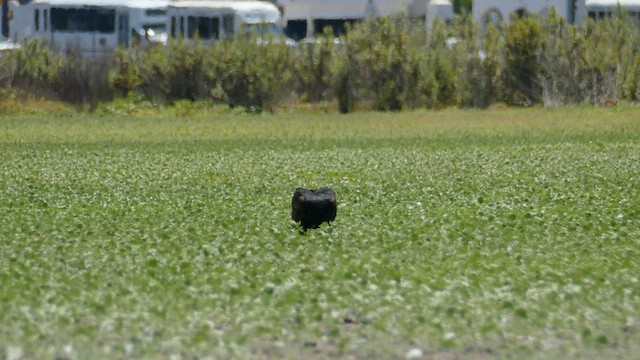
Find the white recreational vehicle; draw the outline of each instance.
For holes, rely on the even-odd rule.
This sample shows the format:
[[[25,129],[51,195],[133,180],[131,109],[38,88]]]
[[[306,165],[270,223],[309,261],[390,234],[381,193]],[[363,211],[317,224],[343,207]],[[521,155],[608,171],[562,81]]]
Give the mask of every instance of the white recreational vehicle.
[[[586,0],[586,9],[588,17],[596,20],[609,17],[617,11],[619,6],[620,7],[629,13],[628,14],[640,22],[640,0]]]
[[[17,42],[31,38],[47,39],[53,48],[59,51],[73,50],[89,55],[111,51],[120,45],[125,46],[131,46],[133,37],[142,42],[161,42],[166,41],[166,10],[169,0],[95,0],[90,3],[78,0],[35,0],[30,3],[21,5],[16,5],[12,8],[14,15],[10,25],[10,38]]]
[[[233,0],[188,0],[186,1],[172,1],[169,5],[167,13],[169,34],[175,38],[195,39],[197,36],[204,44],[209,44],[224,38],[232,37],[242,32],[251,32],[260,35],[272,34],[276,37],[282,36],[281,15],[279,9],[272,3],[265,1]]]
[[[283,10],[283,17],[287,34],[295,39],[300,39],[304,37],[313,37],[315,33],[321,33],[325,27],[331,27],[336,35],[345,32],[345,25],[370,17],[389,16],[394,16],[398,14],[403,14],[413,18],[426,18],[428,24],[437,17],[447,21],[453,19],[453,8],[451,0],[318,0],[277,0],[276,2]]]
[[[474,0],[473,7],[473,16],[475,21],[479,22],[483,30],[490,24],[498,25],[501,22],[508,22],[513,14],[520,16],[528,14],[537,14],[543,17],[548,15],[552,8],[555,8],[559,16],[571,23],[578,23],[584,18],[585,6],[585,0]]]
[[[168,38],[168,31],[166,26],[167,18],[167,8],[170,0],[146,0],[142,1],[138,0],[136,1],[127,1],[127,6],[129,9],[130,19],[130,23],[132,31],[132,35],[140,42],[160,43],[165,44]]]
[[[587,17],[595,20],[607,18],[617,11],[620,8],[629,13],[630,16],[640,21],[640,0],[475,0],[473,6],[473,17],[484,28],[490,23],[497,24],[503,21],[508,22],[512,14],[522,15],[535,13],[544,18],[554,7],[559,15],[571,23],[578,23],[586,19]]]

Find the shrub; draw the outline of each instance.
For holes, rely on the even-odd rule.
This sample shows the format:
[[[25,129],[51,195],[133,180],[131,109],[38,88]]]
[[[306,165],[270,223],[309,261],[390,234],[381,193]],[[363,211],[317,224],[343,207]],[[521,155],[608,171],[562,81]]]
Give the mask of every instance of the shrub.
[[[504,87],[502,95],[502,99],[508,104],[529,106],[540,102],[542,91],[539,80],[541,71],[538,55],[543,44],[543,40],[539,21],[533,16],[513,17],[505,30],[504,55],[504,68],[502,72],[502,82]]]
[[[335,71],[336,93],[341,111],[351,111],[359,102],[378,110],[399,110],[405,108],[434,107],[440,104],[455,104],[455,83],[456,75],[452,63],[451,52],[447,47],[447,30],[443,23],[436,23],[433,32],[426,34],[424,23],[413,23],[402,17],[370,19],[353,27],[344,38],[345,44],[343,52],[338,56]]]
[[[358,68],[355,56],[354,44],[349,39],[348,33],[344,38],[346,44],[345,51],[343,51],[337,56],[335,66],[333,71],[334,73],[335,92],[338,103],[338,108],[341,113],[347,113],[354,110],[357,100],[357,89],[356,80],[358,77]]]
[[[578,64],[578,75],[580,91],[585,101],[594,104],[602,105],[611,102],[617,101],[618,75],[619,57],[620,53],[615,36],[617,30],[612,28],[613,22],[595,22],[590,20],[587,25],[586,30],[584,34],[577,43],[580,56],[576,56],[575,60]]]
[[[294,62],[295,68],[295,74],[298,84],[298,91],[302,101],[311,102],[318,102],[328,100],[334,96],[333,92],[334,82],[332,76],[332,71],[337,54],[336,40],[330,27],[327,27],[322,34],[317,40],[301,44],[297,57],[297,61]]]
[[[110,85],[118,92],[120,96],[127,97],[130,91],[138,87],[141,83],[140,70],[140,51],[137,49],[130,50],[120,46],[114,53],[113,64],[113,68],[109,74]]]
[[[470,107],[485,108],[495,101],[498,93],[502,54],[501,55],[502,37],[496,27],[490,26],[486,29],[485,34],[481,41],[477,41],[480,35],[479,27],[470,18],[466,18],[457,24],[460,30],[456,38],[461,40],[454,47],[455,54],[456,84],[457,102],[464,107]]]
[[[204,65],[208,52],[205,46],[197,39],[193,44],[181,39],[170,43],[167,54],[169,66],[167,76],[167,80],[169,87],[168,97],[172,101],[183,99],[187,99],[192,101],[206,98],[208,95],[206,84]]]
[[[82,56],[76,53],[67,53],[64,58],[60,67],[54,83],[58,98],[69,103],[87,106],[94,110],[99,102],[112,100],[115,94],[114,90],[109,83],[109,71],[111,64],[111,58],[107,56],[91,58]]]
[[[28,91],[36,95],[42,96],[55,97],[54,85],[59,74],[59,71],[63,63],[63,57],[50,49],[46,41],[35,40],[23,42],[21,47],[5,54],[1,58],[0,83],[5,87],[14,87]]]
[[[360,108],[387,110],[457,106],[484,108],[497,101],[520,106],[539,104],[554,106],[585,102],[600,105],[640,99],[640,32],[637,24],[625,13],[619,12],[607,20],[587,22],[576,26],[567,23],[554,10],[547,18],[525,17],[512,19],[509,25],[491,26],[481,33],[470,17],[458,17],[451,25],[436,21],[428,31],[424,23],[402,17],[370,19],[349,26],[346,33],[337,41],[329,30],[316,40],[293,48],[278,38],[263,39],[246,34],[206,47],[202,42],[172,41],[164,47],[118,49],[112,56],[83,58],[73,53],[55,54],[44,41],[34,40],[24,43],[21,48],[0,56],[0,87],[21,89],[40,97],[95,107],[98,102],[112,99],[115,94],[126,98],[132,92],[140,93],[156,104],[203,100],[251,111],[271,110],[278,106],[300,101],[314,103],[336,99],[340,112],[348,112]]]
[[[138,74],[139,78],[137,82],[140,91],[155,103],[163,103],[172,99],[170,95],[171,89],[170,78],[172,75],[172,65],[170,62],[167,48],[159,47],[153,47],[141,55],[138,65],[139,69]],[[171,42],[168,46],[172,46],[175,44]]]
[[[292,53],[285,42],[275,38],[261,39],[251,36],[240,36],[230,41],[224,41],[211,48],[207,58],[206,66],[207,70],[206,74],[209,82],[210,95],[214,100],[224,102],[233,107],[240,106],[252,111],[272,110],[277,103],[285,100],[294,90]]]
[[[457,77],[454,58],[454,53],[450,48],[448,41],[452,37],[444,23],[436,19],[429,35],[428,47],[426,50],[428,54],[428,58],[429,70],[433,72],[433,76],[435,80],[434,89],[428,98],[432,99],[432,102],[426,103],[427,107],[437,107],[454,105],[457,103],[456,88]]]
[[[538,58],[540,65],[540,83],[542,90],[542,103],[547,106],[556,106],[584,101],[581,89],[579,74],[579,63],[575,60],[580,57],[583,51],[579,45],[581,33],[574,27],[570,26],[553,10],[547,19],[542,21],[542,31],[546,40],[541,46]]]

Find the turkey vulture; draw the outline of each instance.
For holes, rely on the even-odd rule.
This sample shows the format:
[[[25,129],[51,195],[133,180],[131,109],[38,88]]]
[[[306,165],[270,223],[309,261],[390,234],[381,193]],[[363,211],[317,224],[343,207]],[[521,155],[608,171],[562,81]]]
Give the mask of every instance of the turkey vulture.
[[[296,222],[300,222],[304,233],[309,228],[318,228],[324,222],[330,223],[335,220],[337,212],[337,206],[336,195],[334,191],[328,188],[324,188],[313,190],[297,188],[294,193],[292,200],[292,220]]]

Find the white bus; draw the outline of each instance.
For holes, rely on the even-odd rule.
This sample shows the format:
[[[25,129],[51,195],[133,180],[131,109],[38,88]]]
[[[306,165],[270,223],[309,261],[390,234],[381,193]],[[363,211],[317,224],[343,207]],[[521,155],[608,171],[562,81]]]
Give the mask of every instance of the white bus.
[[[35,0],[28,4],[12,6],[14,15],[10,25],[10,38],[17,42],[27,39],[34,38],[46,39],[53,48],[59,51],[78,51],[86,55],[92,55],[111,51],[120,45],[130,46],[134,37],[140,41],[149,42],[161,42],[166,39],[166,11],[169,0],[95,0],[89,4],[85,1],[73,0]]]
[[[279,9],[273,4],[267,1],[231,0],[191,0],[181,1],[177,0],[170,2],[167,13],[167,25],[170,35],[174,38],[183,38],[192,40],[198,37],[204,44],[210,44],[218,40],[235,36],[242,32],[257,33],[260,37],[270,34],[279,38],[282,34],[281,15]]]
[[[640,0],[586,0],[586,11],[589,18],[596,20],[609,18],[618,11],[618,7],[620,7],[630,15],[634,19],[640,21]]]
[[[331,27],[335,35],[342,35],[346,30],[346,26],[370,17],[391,16],[403,14],[411,18],[426,18],[428,24],[435,16],[447,21],[453,20],[453,6],[450,0],[310,0],[277,0],[276,2],[284,11],[283,19],[287,34],[297,40],[307,37],[312,37],[316,34],[322,33],[325,27]]]
[[[166,27],[167,17],[167,10],[170,0],[150,0],[138,1],[127,1],[127,7],[129,8],[130,20],[133,35],[138,41],[142,42],[146,41],[152,43],[157,43],[166,44],[168,37],[168,32]]]

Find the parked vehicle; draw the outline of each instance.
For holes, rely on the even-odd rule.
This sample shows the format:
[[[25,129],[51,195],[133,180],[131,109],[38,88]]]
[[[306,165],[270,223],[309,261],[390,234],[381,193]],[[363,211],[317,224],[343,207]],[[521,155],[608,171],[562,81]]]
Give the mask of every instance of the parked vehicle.
[[[272,36],[277,39],[282,36],[281,14],[278,8],[268,1],[218,0],[193,0],[191,1],[172,1],[169,5],[167,13],[167,25],[170,35],[174,38],[182,38],[193,40],[197,37],[205,44],[210,44],[223,39],[233,37],[244,32],[257,34],[259,38],[266,38]]]
[[[30,3],[12,6],[13,16],[10,26],[10,38],[17,42],[32,38],[46,39],[57,51],[78,51],[86,55],[92,55],[111,51],[120,45],[131,46],[134,38],[143,43],[166,42],[166,10],[169,0],[95,0],[90,3],[77,0],[35,0]]]
[[[453,20],[453,6],[450,0],[315,0],[274,0],[283,10],[283,21],[287,35],[297,40],[307,37],[312,37],[323,32],[324,28],[330,27],[335,35],[343,34],[349,25],[371,17],[392,16],[403,14],[411,18],[424,19],[429,23],[437,16],[445,21]]]

